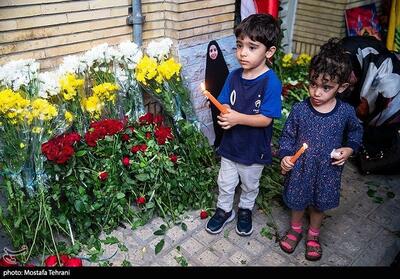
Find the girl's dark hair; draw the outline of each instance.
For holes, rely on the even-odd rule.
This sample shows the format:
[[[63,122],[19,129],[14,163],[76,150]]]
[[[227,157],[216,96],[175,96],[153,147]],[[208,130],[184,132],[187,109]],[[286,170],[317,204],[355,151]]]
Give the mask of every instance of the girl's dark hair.
[[[251,40],[260,42],[265,45],[268,49],[273,46],[278,47],[280,42],[281,36],[281,30],[278,21],[274,19],[275,18],[268,14],[253,14],[246,18],[236,27],[234,32],[237,39],[238,37],[248,36]]]
[[[339,39],[335,38],[331,38],[328,42],[321,46],[320,52],[311,59],[309,71],[309,76],[310,80],[316,80],[322,73],[323,78],[327,78],[328,74],[330,80],[334,80],[341,84],[348,82],[352,69],[351,61],[345,50],[340,43]]]

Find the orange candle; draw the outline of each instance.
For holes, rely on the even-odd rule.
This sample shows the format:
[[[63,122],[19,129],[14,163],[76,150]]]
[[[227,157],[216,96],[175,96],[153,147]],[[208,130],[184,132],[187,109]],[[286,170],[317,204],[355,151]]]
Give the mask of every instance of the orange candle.
[[[227,108],[220,103],[209,91],[204,88],[204,84],[202,82],[201,84],[201,88],[202,86],[203,93],[223,114],[227,113]]]
[[[294,164],[300,156],[300,155],[304,153],[305,149],[309,148],[307,147],[309,146],[305,143],[303,143],[303,145],[295,154],[290,160],[290,161]]]

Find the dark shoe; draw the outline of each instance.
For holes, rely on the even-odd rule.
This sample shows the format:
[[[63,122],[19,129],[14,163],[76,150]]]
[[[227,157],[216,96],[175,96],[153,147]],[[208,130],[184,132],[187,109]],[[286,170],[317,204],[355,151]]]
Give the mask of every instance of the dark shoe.
[[[242,236],[247,236],[251,235],[253,231],[252,222],[252,211],[248,209],[245,209],[239,208],[238,213],[238,220],[236,228],[237,235],[238,234]]]
[[[206,231],[212,234],[217,234],[221,232],[226,224],[230,222],[235,218],[235,214],[234,210],[230,210],[232,211],[226,213],[225,211],[219,208],[217,208],[215,213],[210,219],[207,223],[206,227]]]

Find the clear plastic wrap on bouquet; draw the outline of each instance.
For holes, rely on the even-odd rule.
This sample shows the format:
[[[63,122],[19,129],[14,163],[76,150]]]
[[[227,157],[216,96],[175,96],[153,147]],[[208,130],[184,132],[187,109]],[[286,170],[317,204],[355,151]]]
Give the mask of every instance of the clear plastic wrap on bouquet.
[[[140,86],[135,82],[131,82],[128,87],[122,87],[118,93],[117,105],[118,115],[121,120],[126,116],[130,119],[137,119],[141,116],[145,114],[145,110],[144,106],[143,97]]]

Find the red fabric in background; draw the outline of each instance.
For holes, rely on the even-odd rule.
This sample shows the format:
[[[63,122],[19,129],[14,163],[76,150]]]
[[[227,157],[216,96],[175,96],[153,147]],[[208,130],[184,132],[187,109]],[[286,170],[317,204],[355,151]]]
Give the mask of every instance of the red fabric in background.
[[[279,0],[254,0],[255,5],[256,7],[257,13],[266,13],[271,14],[277,20],[279,8]]]

